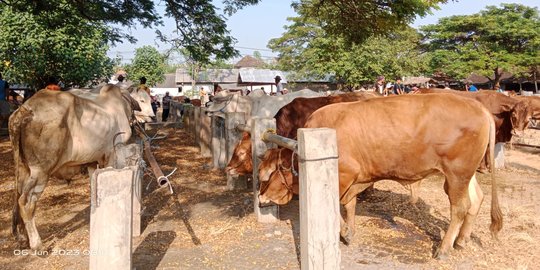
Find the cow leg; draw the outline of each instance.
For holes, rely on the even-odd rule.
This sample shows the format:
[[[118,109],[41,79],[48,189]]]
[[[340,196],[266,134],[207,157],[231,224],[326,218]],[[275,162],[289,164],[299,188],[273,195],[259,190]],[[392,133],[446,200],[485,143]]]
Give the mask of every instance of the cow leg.
[[[355,216],[356,200],[353,196],[353,199],[352,199],[344,205],[345,210],[346,214],[346,221],[344,221],[342,217],[341,219],[341,223],[340,234],[345,244],[349,245],[352,241],[353,237],[355,233]]]
[[[421,180],[406,184],[402,184],[404,187],[410,191],[410,198],[409,202],[414,206],[417,202],[419,198],[418,195],[418,191],[420,187]]]
[[[442,242],[435,254],[435,258],[442,258],[446,257],[451,249],[463,223],[465,217],[471,206],[471,202],[468,195],[468,181],[465,180],[453,175],[449,175],[446,177],[445,190],[449,196],[451,217],[449,227],[443,238]]]
[[[471,202],[471,206],[468,211],[454,246],[457,248],[463,248],[466,243],[470,241],[470,237],[471,235],[473,226],[480,209],[480,207],[484,199],[484,195],[476,179],[474,174],[469,184],[468,192]]]
[[[419,180],[409,185],[409,187],[411,195],[410,202],[412,205],[416,205],[417,202],[419,197],[418,196],[418,191],[420,187],[421,181],[422,180]]]
[[[29,172],[24,168],[19,168],[18,180],[14,191],[15,193],[13,209],[12,218],[12,232],[18,242],[26,244],[28,241],[28,236],[24,226],[24,222],[21,216],[19,203],[19,199],[21,196],[24,184],[29,176]]]
[[[48,177],[45,173],[40,170],[32,170],[32,167],[30,176],[26,182],[24,183],[23,190],[18,202],[19,204],[21,217],[24,222],[27,233],[28,233],[30,248],[34,250],[39,250],[42,244],[41,239],[37,230],[35,223],[35,213],[36,203],[43,191],[45,187]]]

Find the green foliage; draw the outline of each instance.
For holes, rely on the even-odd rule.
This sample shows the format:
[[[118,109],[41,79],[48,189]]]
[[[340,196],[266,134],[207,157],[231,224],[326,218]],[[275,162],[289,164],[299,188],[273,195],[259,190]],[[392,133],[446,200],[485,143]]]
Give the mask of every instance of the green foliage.
[[[417,16],[425,16],[429,14],[433,8],[438,9],[438,4],[447,2],[447,0],[413,0],[391,1],[361,0],[301,0],[293,4],[293,5],[300,16],[314,19],[315,21],[319,22],[325,32],[330,35],[343,38],[346,43],[361,43],[374,35],[385,35],[393,32],[396,28],[403,27],[413,22]]]
[[[262,54],[258,51],[254,51],[253,53],[253,57],[257,58],[258,59],[262,60]]]
[[[167,36],[156,30],[158,35],[162,40],[170,42],[180,48],[186,48],[195,60],[204,64],[209,63],[212,58],[227,59],[238,54],[234,47],[235,40],[230,36],[226,26],[226,18],[222,15],[218,14],[212,0],[164,0],[165,8],[165,17],[173,18],[176,22],[176,30],[173,36]],[[101,24],[116,25],[127,27],[136,27],[138,22],[144,27],[163,25],[162,16],[157,12],[154,0],[95,0],[91,1],[45,0],[34,1],[20,0],[12,0],[8,1],[0,1],[0,7],[9,6],[20,12],[26,12],[36,15],[53,13],[61,15],[50,20],[51,28],[63,27],[70,24],[70,19],[75,17]],[[224,12],[229,15],[248,5],[257,4],[261,0],[223,0],[225,5]],[[109,41],[118,42],[125,38],[132,42],[136,42],[133,37],[125,33],[118,27],[112,27],[103,33]]]
[[[286,33],[282,37],[269,41],[269,48],[279,52],[278,68],[285,70],[294,71],[293,77],[324,78],[328,75],[333,75],[335,80],[349,86],[356,86],[373,82],[378,75],[383,75],[392,79],[398,76],[413,75],[418,75],[422,73],[423,62],[424,58],[418,48],[420,40],[420,36],[414,29],[407,27],[395,32],[386,37],[371,37],[362,44],[354,44],[350,45],[342,38],[333,38],[326,33],[323,28],[312,20],[300,17],[290,18],[292,25],[287,27]]]
[[[50,22],[60,17],[62,13],[53,13],[35,15],[27,12],[16,12],[8,6],[0,5],[0,26],[0,63],[4,63],[0,68],[4,71],[7,78],[13,82],[24,83],[38,89],[44,86],[49,76],[53,76],[60,80],[67,86],[86,86],[89,82],[96,83],[111,72],[112,63],[106,55],[108,47],[103,35],[107,28],[100,24],[90,23],[80,18],[64,18],[72,23],[50,29]]]
[[[487,77],[495,84],[499,81],[503,71],[520,74],[527,73],[532,67],[540,65],[540,22],[538,9],[516,4],[503,4],[499,7],[489,6],[478,14],[463,16],[454,16],[441,19],[437,24],[425,26],[420,29],[425,35],[425,44],[430,53],[430,65],[433,71],[440,71],[456,78],[464,79],[473,72]]]
[[[151,46],[145,46],[136,49],[135,56],[131,64],[126,66],[126,70],[129,79],[137,83],[140,77],[146,77],[147,81],[147,85],[153,86],[164,81],[165,67],[165,58],[161,55],[157,49]]]

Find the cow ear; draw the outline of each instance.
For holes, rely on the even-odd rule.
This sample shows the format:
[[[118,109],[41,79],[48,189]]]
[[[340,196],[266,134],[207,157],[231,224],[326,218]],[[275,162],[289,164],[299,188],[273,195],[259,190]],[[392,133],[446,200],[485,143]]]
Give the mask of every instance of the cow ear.
[[[264,168],[261,166],[259,166],[259,181],[264,182],[269,181],[270,177],[277,167],[276,165],[276,161],[274,161],[268,166]],[[263,165],[263,163],[260,164]]]

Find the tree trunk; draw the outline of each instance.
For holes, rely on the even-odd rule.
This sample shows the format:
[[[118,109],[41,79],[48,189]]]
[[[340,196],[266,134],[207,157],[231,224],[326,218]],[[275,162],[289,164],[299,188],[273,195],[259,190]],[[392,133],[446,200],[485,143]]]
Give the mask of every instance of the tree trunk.
[[[502,75],[502,69],[498,68],[495,68],[494,71],[494,78],[492,88],[494,90],[498,90],[498,89],[500,86],[500,82]]]

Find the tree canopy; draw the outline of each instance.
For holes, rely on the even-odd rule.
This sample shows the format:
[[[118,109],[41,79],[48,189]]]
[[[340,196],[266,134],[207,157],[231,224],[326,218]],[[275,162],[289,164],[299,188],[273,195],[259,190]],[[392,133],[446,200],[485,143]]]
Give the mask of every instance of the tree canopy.
[[[106,54],[108,49],[107,40],[102,36],[107,27],[98,23],[90,23],[83,20],[76,20],[72,18],[66,18],[70,23],[54,28],[49,27],[52,20],[59,19],[60,14],[34,14],[23,12],[16,12],[10,7],[0,5],[0,26],[0,63],[4,63],[0,68],[11,81],[26,83],[37,89],[43,87],[48,77],[54,77],[61,80],[67,86],[83,86],[104,76],[110,74],[113,64]]]
[[[164,79],[165,67],[165,60],[163,56],[159,52],[157,49],[151,46],[143,46],[143,47],[136,49],[135,56],[131,64],[126,66],[126,70],[131,81],[138,81],[141,77],[145,77],[147,80],[147,85],[154,86],[158,83],[162,83]]]
[[[372,36],[378,36],[390,34],[397,28],[405,26],[413,22],[417,16],[423,17],[430,14],[431,10],[439,8],[439,4],[449,2],[446,0],[413,0],[391,1],[369,0],[301,0],[293,4],[297,12],[303,17],[307,17],[316,20],[326,33],[335,37],[343,38],[346,43],[352,43],[359,44],[366,40]]]
[[[463,79],[474,73],[485,76],[495,85],[499,82],[503,72],[507,71],[516,74],[526,73],[533,67],[540,65],[540,21],[539,14],[537,9],[518,4],[503,4],[499,7],[489,6],[484,10],[477,14],[461,16],[453,16],[441,19],[437,24],[420,27],[425,37],[425,45],[431,53],[430,65],[434,71],[440,71],[454,77]]]
[[[302,17],[289,18],[292,24],[286,28],[286,33],[281,37],[270,41],[269,47],[280,53],[278,64],[280,69],[294,71],[293,76],[313,78],[324,78],[331,74],[339,82],[351,87],[373,82],[377,76],[382,75],[391,78],[400,77],[406,75],[418,75],[422,73],[424,57],[419,49],[421,36],[413,29],[409,27],[403,27],[385,37],[373,36],[361,44],[348,44],[344,38],[337,38],[329,36],[324,29],[313,20]]]
[[[63,0],[11,0],[9,1],[0,1],[0,5],[11,7],[14,11],[29,13],[35,16],[43,16],[49,14],[55,14],[55,16],[47,16],[51,19],[47,22],[51,28],[65,27],[77,19],[111,26],[103,33],[110,42],[119,42],[126,38],[130,41],[135,41],[133,37],[123,32],[120,27],[135,27],[138,23],[144,27],[153,27],[163,24],[162,15],[158,11],[153,0],[101,0],[85,1]],[[165,12],[163,16],[173,18],[176,23],[176,36],[168,36],[158,31],[158,35],[162,40],[167,41],[179,47],[186,48],[198,62],[207,63],[213,58],[226,59],[233,57],[238,53],[234,48],[235,39],[230,36],[226,26],[226,19],[224,15],[218,14],[217,9],[213,4],[213,0],[164,0],[165,6]],[[224,12],[230,15],[246,5],[257,4],[261,0],[223,0],[225,5]]]
[[[160,15],[153,0],[100,0],[86,1],[64,0],[12,0],[8,1],[0,1],[0,5],[8,5],[17,11],[26,12],[36,15],[53,13],[62,15],[50,20],[51,27],[60,27],[70,23],[70,18],[82,18],[88,21],[101,23],[116,27],[107,28],[105,33],[109,41],[117,42],[125,38],[133,42],[133,37],[122,32],[118,26],[133,27],[138,23],[144,27],[151,27],[163,24],[162,16],[173,18],[176,23],[176,32],[171,36],[157,31],[158,36],[164,41],[168,41],[180,48],[184,48],[188,50],[193,59],[202,64],[208,64],[213,59],[228,59],[239,54],[234,47],[235,39],[231,37],[226,25],[226,15],[231,15],[245,6],[258,4],[262,0],[221,0],[224,5],[223,14],[219,14],[213,0],[163,0],[165,7],[165,13]],[[425,16],[434,8],[438,8],[438,4],[448,0],[407,0],[403,1],[353,0],[295,0],[292,5],[300,15],[314,19],[323,27],[327,34],[342,38],[349,43],[360,43],[373,35],[383,35],[390,32],[396,27],[405,25],[413,21],[416,16]]]

